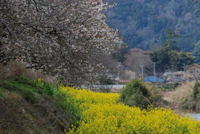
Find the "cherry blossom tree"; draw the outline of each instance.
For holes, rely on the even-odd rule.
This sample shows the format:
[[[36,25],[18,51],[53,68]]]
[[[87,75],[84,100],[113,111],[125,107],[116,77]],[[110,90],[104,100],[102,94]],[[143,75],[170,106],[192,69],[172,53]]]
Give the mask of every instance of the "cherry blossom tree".
[[[102,55],[108,55],[115,51],[120,47],[121,41],[118,36],[118,32],[110,28],[105,21],[105,16],[102,11],[109,7],[104,0],[104,2],[97,0],[0,0],[0,39],[0,63],[6,64],[9,60],[16,60],[25,63],[28,68],[40,69],[42,71],[57,77],[67,83],[74,85],[85,84],[92,81],[101,72],[105,70],[108,71],[102,61]]]

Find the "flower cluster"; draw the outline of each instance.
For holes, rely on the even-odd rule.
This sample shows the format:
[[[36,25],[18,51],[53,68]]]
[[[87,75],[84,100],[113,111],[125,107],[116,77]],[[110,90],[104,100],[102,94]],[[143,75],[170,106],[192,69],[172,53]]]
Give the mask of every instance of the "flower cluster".
[[[67,98],[67,102],[72,104],[79,111],[80,121],[78,126],[79,127],[75,126],[67,133],[71,134],[75,133],[82,134],[138,134],[180,134],[184,133],[195,134],[200,133],[200,122],[194,120],[187,117],[182,117],[171,110],[159,108],[155,109],[142,110],[136,107],[130,107],[122,104],[118,102],[119,94],[113,93],[100,93],[89,91],[84,89],[80,90],[77,90],[73,88],[67,87],[60,87],[61,91],[65,93],[68,97]]]

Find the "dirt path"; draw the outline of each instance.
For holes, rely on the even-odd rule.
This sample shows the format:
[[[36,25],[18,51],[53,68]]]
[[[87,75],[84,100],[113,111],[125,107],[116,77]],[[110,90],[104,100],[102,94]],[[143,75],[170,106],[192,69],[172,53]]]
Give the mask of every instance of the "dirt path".
[[[163,99],[171,104],[171,108],[177,111],[180,111],[180,104],[182,100],[183,99],[192,93],[193,85],[194,87],[195,82],[188,82],[184,83],[179,86],[173,91],[168,91],[162,92]]]

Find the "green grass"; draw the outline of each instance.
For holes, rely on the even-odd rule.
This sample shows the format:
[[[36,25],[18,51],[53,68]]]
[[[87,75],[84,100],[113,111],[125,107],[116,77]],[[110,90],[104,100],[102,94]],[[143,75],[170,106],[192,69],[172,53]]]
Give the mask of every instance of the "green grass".
[[[47,84],[42,81],[34,81],[21,76],[19,77],[15,80],[5,80],[1,82],[1,84],[3,87],[7,87],[9,89],[13,90],[17,92],[29,92],[35,94],[35,93],[45,95],[52,97],[56,95],[57,93],[58,95],[58,88],[55,86]]]
[[[19,76],[14,80],[4,80],[0,81],[0,90],[3,90],[4,88],[8,90],[12,90],[12,91],[17,93],[18,94],[22,95],[26,100],[32,103],[36,102],[37,96],[41,95],[52,99],[55,99],[58,104],[64,109],[67,110],[68,105],[66,102],[66,95],[59,91],[59,85],[54,85],[48,84],[42,81],[43,80],[36,81],[29,79],[23,76]]]
[[[28,78],[21,76],[18,77],[14,79],[8,79],[0,80],[0,99],[4,100],[14,108],[21,107],[30,107],[30,111],[27,111],[16,119],[25,120],[26,120],[26,118],[31,120],[32,116],[32,113],[28,113],[32,111],[33,110],[39,117],[39,112],[41,116],[42,115],[44,111],[49,110],[47,113],[58,115],[63,117],[62,119],[69,123],[70,124],[74,124],[77,120],[76,116],[68,109],[69,105],[66,100],[66,95],[59,90],[59,85],[53,85],[45,83],[43,80],[32,80]],[[13,128],[7,127],[9,128],[3,128],[3,130],[10,129],[14,130],[16,129],[20,129],[20,127],[18,128]],[[33,117],[35,122],[37,122],[35,120],[41,120],[39,119],[35,119],[35,114]],[[13,117],[9,117],[15,121],[14,117],[15,113],[14,115],[13,113]],[[0,102],[0,108],[2,104],[6,104],[3,101],[1,104]],[[38,125],[33,123],[32,125],[35,126],[39,127]],[[27,125],[27,126],[31,127],[31,124]],[[19,101],[23,101],[20,104]],[[63,116],[66,114],[68,116]],[[43,129],[46,131],[46,128]],[[14,111],[10,111],[12,112],[14,113]],[[48,123],[52,125],[50,122]],[[56,113],[53,112],[56,111]],[[31,130],[33,130],[32,127]],[[25,108],[20,108],[23,109]],[[29,129],[28,127],[27,130]]]

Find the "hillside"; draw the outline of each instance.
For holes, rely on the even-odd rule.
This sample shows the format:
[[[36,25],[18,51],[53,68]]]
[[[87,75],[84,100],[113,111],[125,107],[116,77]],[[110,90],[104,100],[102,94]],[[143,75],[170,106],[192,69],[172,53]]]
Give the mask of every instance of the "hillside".
[[[125,0],[114,0],[114,4],[115,6],[107,11],[107,23],[112,27],[119,30],[121,35],[124,39],[125,43],[131,48],[136,47],[144,49],[148,49],[156,46],[162,44],[166,37],[166,33],[167,29],[171,29],[181,36],[177,40],[176,45],[181,49],[187,51],[192,51],[195,43],[200,39],[200,32],[199,28],[200,22],[200,0]]]
[[[193,92],[193,88],[195,84],[194,80],[193,82],[187,82],[182,84],[175,88],[177,89],[170,91],[166,91],[162,92],[163,99],[170,103],[171,104],[171,108],[179,112],[182,110],[183,110],[183,101],[184,99],[190,97]],[[187,111],[191,111],[193,110],[189,110]]]
[[[1,80],[0,83],[0,134],[63,134],[64,130],[68,130],[69,128],[75,120],[74,116],[64,108],[65,99],[63,95],[57,91],[55,87],[51,86],[40,81],[34,81],[21,77],[16,78],[18,79],[6,80]]]

